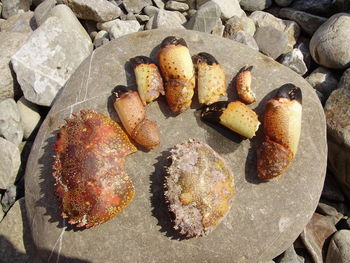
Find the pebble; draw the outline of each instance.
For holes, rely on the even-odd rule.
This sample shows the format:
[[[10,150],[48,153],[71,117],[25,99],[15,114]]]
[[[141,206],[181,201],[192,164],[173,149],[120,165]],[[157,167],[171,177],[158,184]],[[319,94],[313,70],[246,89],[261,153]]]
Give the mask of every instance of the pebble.
[[[17,106],[21,117],[21,121],[23,129],[23,137],[28,140],[31,136],[31,135],[35,133],[39,126],[38,126],[41,119],[41,117],[39,113],[39,107],[35,104],[34,104],[27,100],[22,96],[17,102]]]
[[[246,11],[250,11],[250,12],[254,11],[258,11],[263,10],[271,6],[272,4],[272,0],[240,0],[240,4],[242,8]]]
[[[217,0],[212,0],[212,2],[216,3],[219,7],[221,11],[221,18],[224,22],[234,16],[243,17],[247,16],[246,15],[245,13],[241,8],[239,2],[239,0],[231,0],[227,1]]]
[[[217,22],[212,31],[211,34],[221,37],[223,36],[225,26],[223,24],[221,19],[219,18],[218,17]]]
[[[20,116],[16,103],[13,99],[9,98],[0,102],[0,136],[2,136],[9,141],[15,144],[15,145],[19,145],[21,143],[23,136],[23,128],[21,124]]]
[[[258,45],[255,40],[254,37],[244,31],[240,30],[241,31],[238,31],[228,38],[230,39],[246,45],[255,50],[259,51],[259,49]]]
[[[350,14],[344,13],[340,13],[335,15],[334,15],[321,25],[313,35],[310,42],[310,51],[313,58],[318,64],[329,68],[340,69],[344,69],[350,66],[350,51],[348,43],[350,43]]]
[[[303,54],[299,49],[295,48],[293,50],[287,53],[283,54],[279,60],[280,63],[288,67],[297,73],[301,75],[304,75],[307,71],[308,70],[305,63],[303,59]]]
[[[251,18],[247,17],[243,17],[233,16],[226,22],[223,36],[227,38],[228,38],[239,31],[244,31],[248,34],[252,36],[254,36],[256,29],[254,21]]]
[[[108,31],[102,30],[98,32],[95,37],[93,43],[95,48],[97,48],[103,45],[108,43],[110,41],[109,37],[109,33],[107,32]]]
[[[57,5],[52,11],[59,9],[54,16],[50,17],[35,31],[24,45],[12,57],[11,61],[17,76],[17,79],[20,84],[26,99],[38,105],[49,106],[51,105],[57,93],[64,85],[70,76],[85,58],[89,56],[92,50],[93,46],[90,38],[78,20],[68,6],[64,5]]]
[[[35,20],[38,26],[39,26],[44,23],[44,22],[50,15],[51,10],[53,9],[57,2],[55,1],[57,0],[46,0],[40,4],[35,8],[34,13]]]
[[[289,6],[293,1],[294,0],[274,0],[274,1],[278,6],[283,7]]]
[[[269,56],[274,59],[278,58],[283,52],[286,48],[288,43],[288,37],[286,33],[278,30],[273,27],[269,26],[265,27],[259,27],[256,31],[254,37],[256,41],[260,51],[261,52],[268,56]]]
[[[164,4],[163,0],[153,0],[153,2],[155,5],[157,7],[161,9],[164,9],[165,8],[165,4]]]
[[[175,1],[169,0],[171,1],[167,1],[165,5],[165,9],[172,11],[178,11],[183,12],[189,10],[189,5],[185,3]]]
[[[316,0],[318,1],[312,0],[295,0],[291,6],[291,8],[295,9],[318,15],[325,15],[329,14],[333,4],[333,3],[337,1],[331,0]]]
[[[316,212],[321,214],[322,215],[326,216],[330,219],[335,226],[343,217],[343,214],[336,209],[331,203],[327,202],[325,202],[321,200],[318,205],[316,211]]]
[[[190,19],[184,26],[188,29],[193,30],[210,33],[216,25],[217,19],[221,17],[221,13],[220,8],[217,4],[212,1],[209,1],[201,6],[198,10]]]
[[[147,22],[150,18],[148,15],[139,15],[139,14],[135,16],[138,22],[143,23]]]
[[[278,263],[304,263],[303,257],[302,259],[296,252],[293,245],[291,245],[282,255],[278,257]]]
[[[128,13],[136,13],[134,14],[140,13],[140,12],[143,8],[147,6],[151,6],[152,4],[152,0],[123,0],[123,4],[125,8]]]
[[[327,255],[325,263],[346,263],[350,262],[350,230],[341,230],[337,232],[336,232],[329,243]]]
[[[313,34],[323,23],[327,21],[327,18],[310,14],[305,12],[296,10],[289,8],[282,8],[281,10],[280,8],[279,16],[283,18],[289,19],[295,21],[301,28],[304,32],[310,36],[314,35]]]
[[[160,9],[158,13],[153,17],[152,24],[152,29],[161,28],[178,28],[183,29],[182,22],[180,17],[177,13]]]
[[[8,186],[1,200],[1,205],[3,209],[3,210],[6,214],[11,208],[16,201],[17,200],[22,197],[24,196],[24,180],[22,179],[15,185]]]
[[[160,9],[156,7],[152,6],[146,6],[143,10],[143,12],[144,14],[149,16],[150,17],[151,17],[158,13]]]
[[[0,27],[1,31],[6,32],[15,32],[24,33],[30,35],[37,27],[36,23],[33,20],[34,12],[30,11],[26,12],[17,14],[12,16],[6,20],[4,21],[6,22],[2,23]]]
[[[31,0],[2,0],[2,17],[6,19],[10,17],[19,13],[20,12],[24,12],[29,11],[31,3]]]
[[[115,39],[127,34],[133,33],[139,31],[140,27],[140,24],[135,20],[122,21],[117,19],[118,20],[114,20],[114,24],[113,25],[108,31],[111,39]]]
[[[10,186],[14,184],[21,164],[21,159],[19,150],[17,145],[1,137],[0,138],[0,189],[6,189]],[[1,206],[0,209],[2,210]]]
[[[332,71],[326,68],[322,67],[317,67],[306,79],[310,84],[311,86],[323,94],[327,100],[332,91],[333,91],[337,88],[338,82]]]

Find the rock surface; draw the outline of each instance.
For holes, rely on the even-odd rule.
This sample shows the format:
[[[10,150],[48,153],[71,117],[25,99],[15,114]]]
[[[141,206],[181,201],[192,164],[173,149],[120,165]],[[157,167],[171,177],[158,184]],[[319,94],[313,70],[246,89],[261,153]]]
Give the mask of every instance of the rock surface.
[[[169,0],[171,1],[167,1],[165,5],[165,9],[173,11],[179,11],[181,12],[189,10],[189,8],[188,4],[180,2]]]
[[[336,232],[334,236],[332,238],[329,245],[328,250],[327,257],[325,262],[328,263],[338,262],[339,263],[346,263],[350,262],[350,249],[349,251],[350,243],[350,230],[341,230],[337,232]]]
[[[152,29],[162,28],[163,29],[167,28],[171,29],[170,28],[176,29],[174,28],[183,28],[181,19],[180,18],[175,12],[172,12],[164,10],[158,10],[160,11],[156,13],[152,21]]]
[[[21,11],[23,12],[29,11],[30,6],[31,4],[31,0],[2,0],[2,17],[6,19],[14,15],[15,15]]]
[[[274,0],[274,1],[277,5],[281,7],[285,7],[289,5],[294,1],[292,0]]]
[[[223,0],[212,0],[212,2],[216,3],[219,7],[221,11],[221,17],[224,21],[229,19],[234,16],[236,16],[240,17],[245,16],[245,14],[243,10],[241,8],[239,4],[239,0],[221,1]]]
[[[135,20],[121,21],[123,20],[117,19],[115,20],[103,23],[99,25],[98,26],[99,29],[105,30],[108,32],[111,39],[115,39],[127,34],[131,33],[136,32],[140,29],[140,24]]]
[[[147,6],[152,5],[152,0],[124,0],[123,3],[123,4],[125,8],[128,13],[139,13],[143,8]]]
[[[286,48],[288,43],[288,39],[286,34],[283,32],[278,30],[273,27],[267,26],[269,27],[259,27],[256,31],[254,37],[258,45],[260,51],[274,59],[278,58],[283,52]]]
[[[307,71],[308,70],[303,59],[303,53],[298,49],[296,48],[291,51],[283,55],[282,56],[279,61],[282,64],[290,68],[300,75],[304,75]]]
[[[350,14],[344,13],[340,13],[335,15],[334,15],[321,25],[313,35],[310,42],[310,51],[313,58],[317,63],[321,65],[329,68],[340,69],[344,69],[350,66],[350,50],[348,47],[348,43],[350,43]]]
[[[39,113],[39,109],[37,105],[32,103],[28,101],[23,97],[22,97],[17,101],[17,105],[19,113],[21,117],[21,122],[23,129],[23,138],[28,139],[37,127],[40,121],[41,117]]]
[[[298,255],[295,250],[293,245],[289,247],[276,262],[281,263],[304,263],[304,260],[299,256]]]
[[[253,49],[257,51],[259,51],[259,48],[253,36],[252,36],[244,31],[240,30],[241,31],[238,31],[228,38],[230,39],[246,45]]]
[[[9,141],[15,144],[15,145],[19,145],[21,143],[23,136],[23,129],[21,123],[20,116],[16,103],[13,99],[9,98],[4,100],[0,102],[0,135]]]
[[[33,19],[33,17],[34,13],[32,11],[28,11],[28,12],[16,14],[7,19],[5,22],[0,25],[0,31],[7,32],[16,32],[30,34],[38,27]]]
[[[52,255],[50,260],[54,261],[68,257],[90,262],[148,262],[155,259],[159,262],[188,262],[189,257],[194,262],[232,262],[232,257],[240,262],[267,261],[283,252],[297,237],[309,220],[317,205],[321,193],[326,167],[326,138],[324,113],[317,97],[308,83],[295,73],[269,58],[251,49],[227,39],[220,38],[194,31],[180,30],[151,30],[123,36],[96,50],[78,69],[71,78],[44,122],[37,136],[29,158],[26,173],[26,206],[36,246],[41,248],[38,254],[46,261]],[[201,122],[196,109],[190,109],[180,115],[172,118],[163,98],[147,106],[148,119],[157,121],[160,130],[161,142],[159,147],[149,152],[138,151],[126,158],[126,171],[132,177],[136,190],[136,195],[132,203],[117,217],[98,227],[81,231],[69,231],[61,217],[53,191],[52,163],[53,145],[57,129],[72,112],[90,108],[116,119],[113,108],[108,102],[111,91],[117,84],[126,85],[133,73],[129,68],[125,74],[125,63],[137,54],[155,58],[158,47],[162,40],[169,35],[184,37],[189,47],[191,55],[205,51],[216,57],[225,70],[227,79],[232,78],[244,64],[254,65],[254,79],[260,82],[257,94],[257,102],[251,106],[262,115],[265,101],[273,95],[276,88],[290,81],[302,89],[304,102],[301,137],[297,155],[288,171],[278,180],[262,183],[256,178],[255,163],[255,154],[251,152],[260,138],[240,141],[233,133],[227,133],[225,137],[217,130]],[[222,223],[208,238],[188,239],[178,239],[178,233],[173,229],[164,201],[163,185],[164,181],[164,167],[169,148],[190,138],[195,138],[207,143],[226,159],[234,172],[236,188],[239,192],[228,215]],[[304,191],[307,184],[309,191]],[[119,238],[105,238],[110,236]]]
[[[14,184],[16,178],[21,162],[20,153],[17,145],[0,137],[0,187],[1,189],[5,189],[9,187],[10,185]],[[0,207],[1,211],[3,207]]]
[[[70,76],[80,64],[90,53],[92,49],[92,43],[90,38],[84,30],[79,22],[72,14],[68,19],[60,19],[54,16],[47,19],[31,36],[28,40],[12,58],[11,61],[14,69],[17,75],[17,79],[20,84],[26,99],[39,105],[50,106],[57,93],[63,86]],[[63,5],[53,8],[68,8]]]
[[[43,2],[35,8],[34,14],[35,20],[38,26],[39,26],[44,23],[44,22],[50,15],[51,10],[53,9],[57,2],[56,0],[46,0]]]
[[[243,9],[247,11],[258,11],[263,10],[271,6],[272,2],[272,0],[240,0],[240,4]]]
[[[251,18],[247,17],[243,17],[233,16],[226,22],[224,32],[224,37],[228,38],[233,35],[239,31],[244,31],[253,37],[256,30],[254,21]]]
[[[322,67],[317,67],[306,79],[310,84],[311,86],[320,92],[325,96],[325,99],[329,99],[328,98],[332,91],[334,91],[337,87],[338,81],[332,72],[332,71],[326,68]]]
[[[330,11],[333,4],[338,1],[328,0],[316,0],[318,1],[312,0],[295,0],[291,6],[294,10],[295,9],[307,12],[318,15],[325,15],[329,14]]]

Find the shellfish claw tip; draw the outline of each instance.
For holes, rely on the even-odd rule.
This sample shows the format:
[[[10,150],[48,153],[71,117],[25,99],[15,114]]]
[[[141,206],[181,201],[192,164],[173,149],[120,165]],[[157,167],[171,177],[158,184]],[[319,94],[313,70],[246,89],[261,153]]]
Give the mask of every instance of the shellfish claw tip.
[[[161,44],[161,48],[162,48],[168,45],[173,45],[177,46],[178,45],[182,45],[187,47],[187,45],[186,41],[182,38],[178,38],[174,36],[169,36],[167,37],[163,40]]]
[[[121,97],[121,95],[127,92],[128,90],[126,86],[122,85],[117,85],[117,86],[113,88],[112,93],[113,99],[117,99]]]
[[[152,60],[149,57],[145,56],[137,56],[135,57],[130,59],[130,62],[133,68],[134,68],[139,65],[142,64],[153,64]]]
[[[196,58],[206,62],[208,65],[219,64],[215,57],[210,54],[206,52],[202,52],[198,53],[195,57]]]
[[[290,83],[282,85],[279,89],[275,97],[276,98],[286,98],[290,100],[295,100],[302,104],[302,93],[300,88],[291,83]]]

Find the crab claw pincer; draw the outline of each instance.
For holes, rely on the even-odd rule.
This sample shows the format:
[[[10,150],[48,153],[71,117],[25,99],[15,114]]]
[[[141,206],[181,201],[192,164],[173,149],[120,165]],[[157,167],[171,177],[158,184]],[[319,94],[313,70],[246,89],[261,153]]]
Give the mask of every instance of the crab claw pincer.
[[[219,101],[203,108],[201,114],[201,118],[205,121],[210,122],[214,124],[220,124],[233,131],[247,138],[253,138],[260,124],[258,120],[258,116],[255,112],[242,102],[238,101],[228,102],[230,101]]]
[[[130,62],[134,70],[135,77],[136,79],[137,87],[141,100],[144,105],[147,103],[152,101],[159,97],[160,94],[164,95],[163,81],[158,68],[156,64],[152,62],[150,58],[143,56],[138,56],[131,59],[130,58]]]
[[[202,104],[211,104],[220,100],[220,96],[226,96],[226,78],[225,73],[223,69],[216,59],[211,55],[205,52],[201,52],[193,57],[195,62],[197,74],[198,100]]]
[[[170,109],[174,113],[178,114],[184,111],[190,107],[194,93],[195,83],[195,76],[193,63],[185,40],[181,38],[177,38],[173,36],[169,36],[162,41],[160,49],[158,53],[158,63],[165,82],[165,96]]]
[[[139,144],[143,146],[148,149],[152,149],[156,147],[160,144],[160,137],[158,128],[156,123],[147,119],[146,116],[146,111],[144,106],[137,91],[128,90],[123,86],[117,86],[114,90],[114,101],[113,105],[125,129],[130,136],[134,140]]]
[[[257,164],[258,176],[262,179],[269,179],[277,177],[287,170],[295,156],[299,141],[301,129],[302,107],[302,94],[300,88],[290,84],[282,86],[278,91],[275,97],[267,102],[266,104],[264,116],[264,128],[265,140],[257,151]]]
[[[237,75],[236,80],[236,88],[238,96],[240,100],[247,104],[250,104],[256,101],[256,98],[254,93],[251,88],[251,72],[253,68],[253,66],[248,67],[244,66]]]
[[[55,192],[59,200],[63,218],[69,218],[68,223],[87,228],[101,224],[109,220],[122,211],[132,200],[135,192],[133,184],[130,178],[124,171],[125,156],[136,151],[135,147],[130,141],[128,137],[118,124],[103,114],[97,113],[91,110],[83,110],[78,114],[74,114],[72,118],[66,119],[66,124],[61,127],[57,135],[57,140],[55,144],[56,157],[54,155],[53,174],[55,181]]]

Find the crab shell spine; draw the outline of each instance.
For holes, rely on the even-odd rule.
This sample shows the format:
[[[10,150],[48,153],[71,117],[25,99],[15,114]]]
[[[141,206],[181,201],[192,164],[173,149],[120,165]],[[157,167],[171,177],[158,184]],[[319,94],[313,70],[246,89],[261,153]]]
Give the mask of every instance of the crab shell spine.
[[[247,104],[250,104],[256,101],[256,97],[254,93],[251,88],[251,80],[252,82],[251,72],[253,68],[253,66],[248,67],[244,66],[237,75],[236,82],[236,88],[238,96],[240,100]]]
[[[300,137],[301,129],[302,107],[302,94],[300,88],[296,87],[293,85],[284,85],[278,90],[277,95],[266,103],[264,118],[264,128],[265,140],[259,148],[257,153],[258,153],[257,167],[259,177],[263,179],[268,179],[276,177],[280,175],[287,170],[296,154]]]
[[[165,84],[165,96],[170,109],[174,113],[181,113],[190,107],[194,93],[195,83],[194,67],[189,50],[184,39],[174,37],[173,35],[163,40],[161,47],[158,53],[158,62]]]
[[[114,94],[115,96],[113,105],[125,129],[130,136],[134,140],[139,144],[148,149],[152,149],[156,147],[160,144],[160,137],[158,128],[156,123],[147,119],[146,116],[146,111],[144,106],[139,96],[137,91],[128,90],[123,86],[117,86],[114,90]]]
[[[194,56],[196,66],[198,95],[199,102],[203,104],[211,104],[220,100],[220,96],[226,96],[226,77],[225,73],[223,69],[216,59],[211,55],[205,52],[202,52]]]

